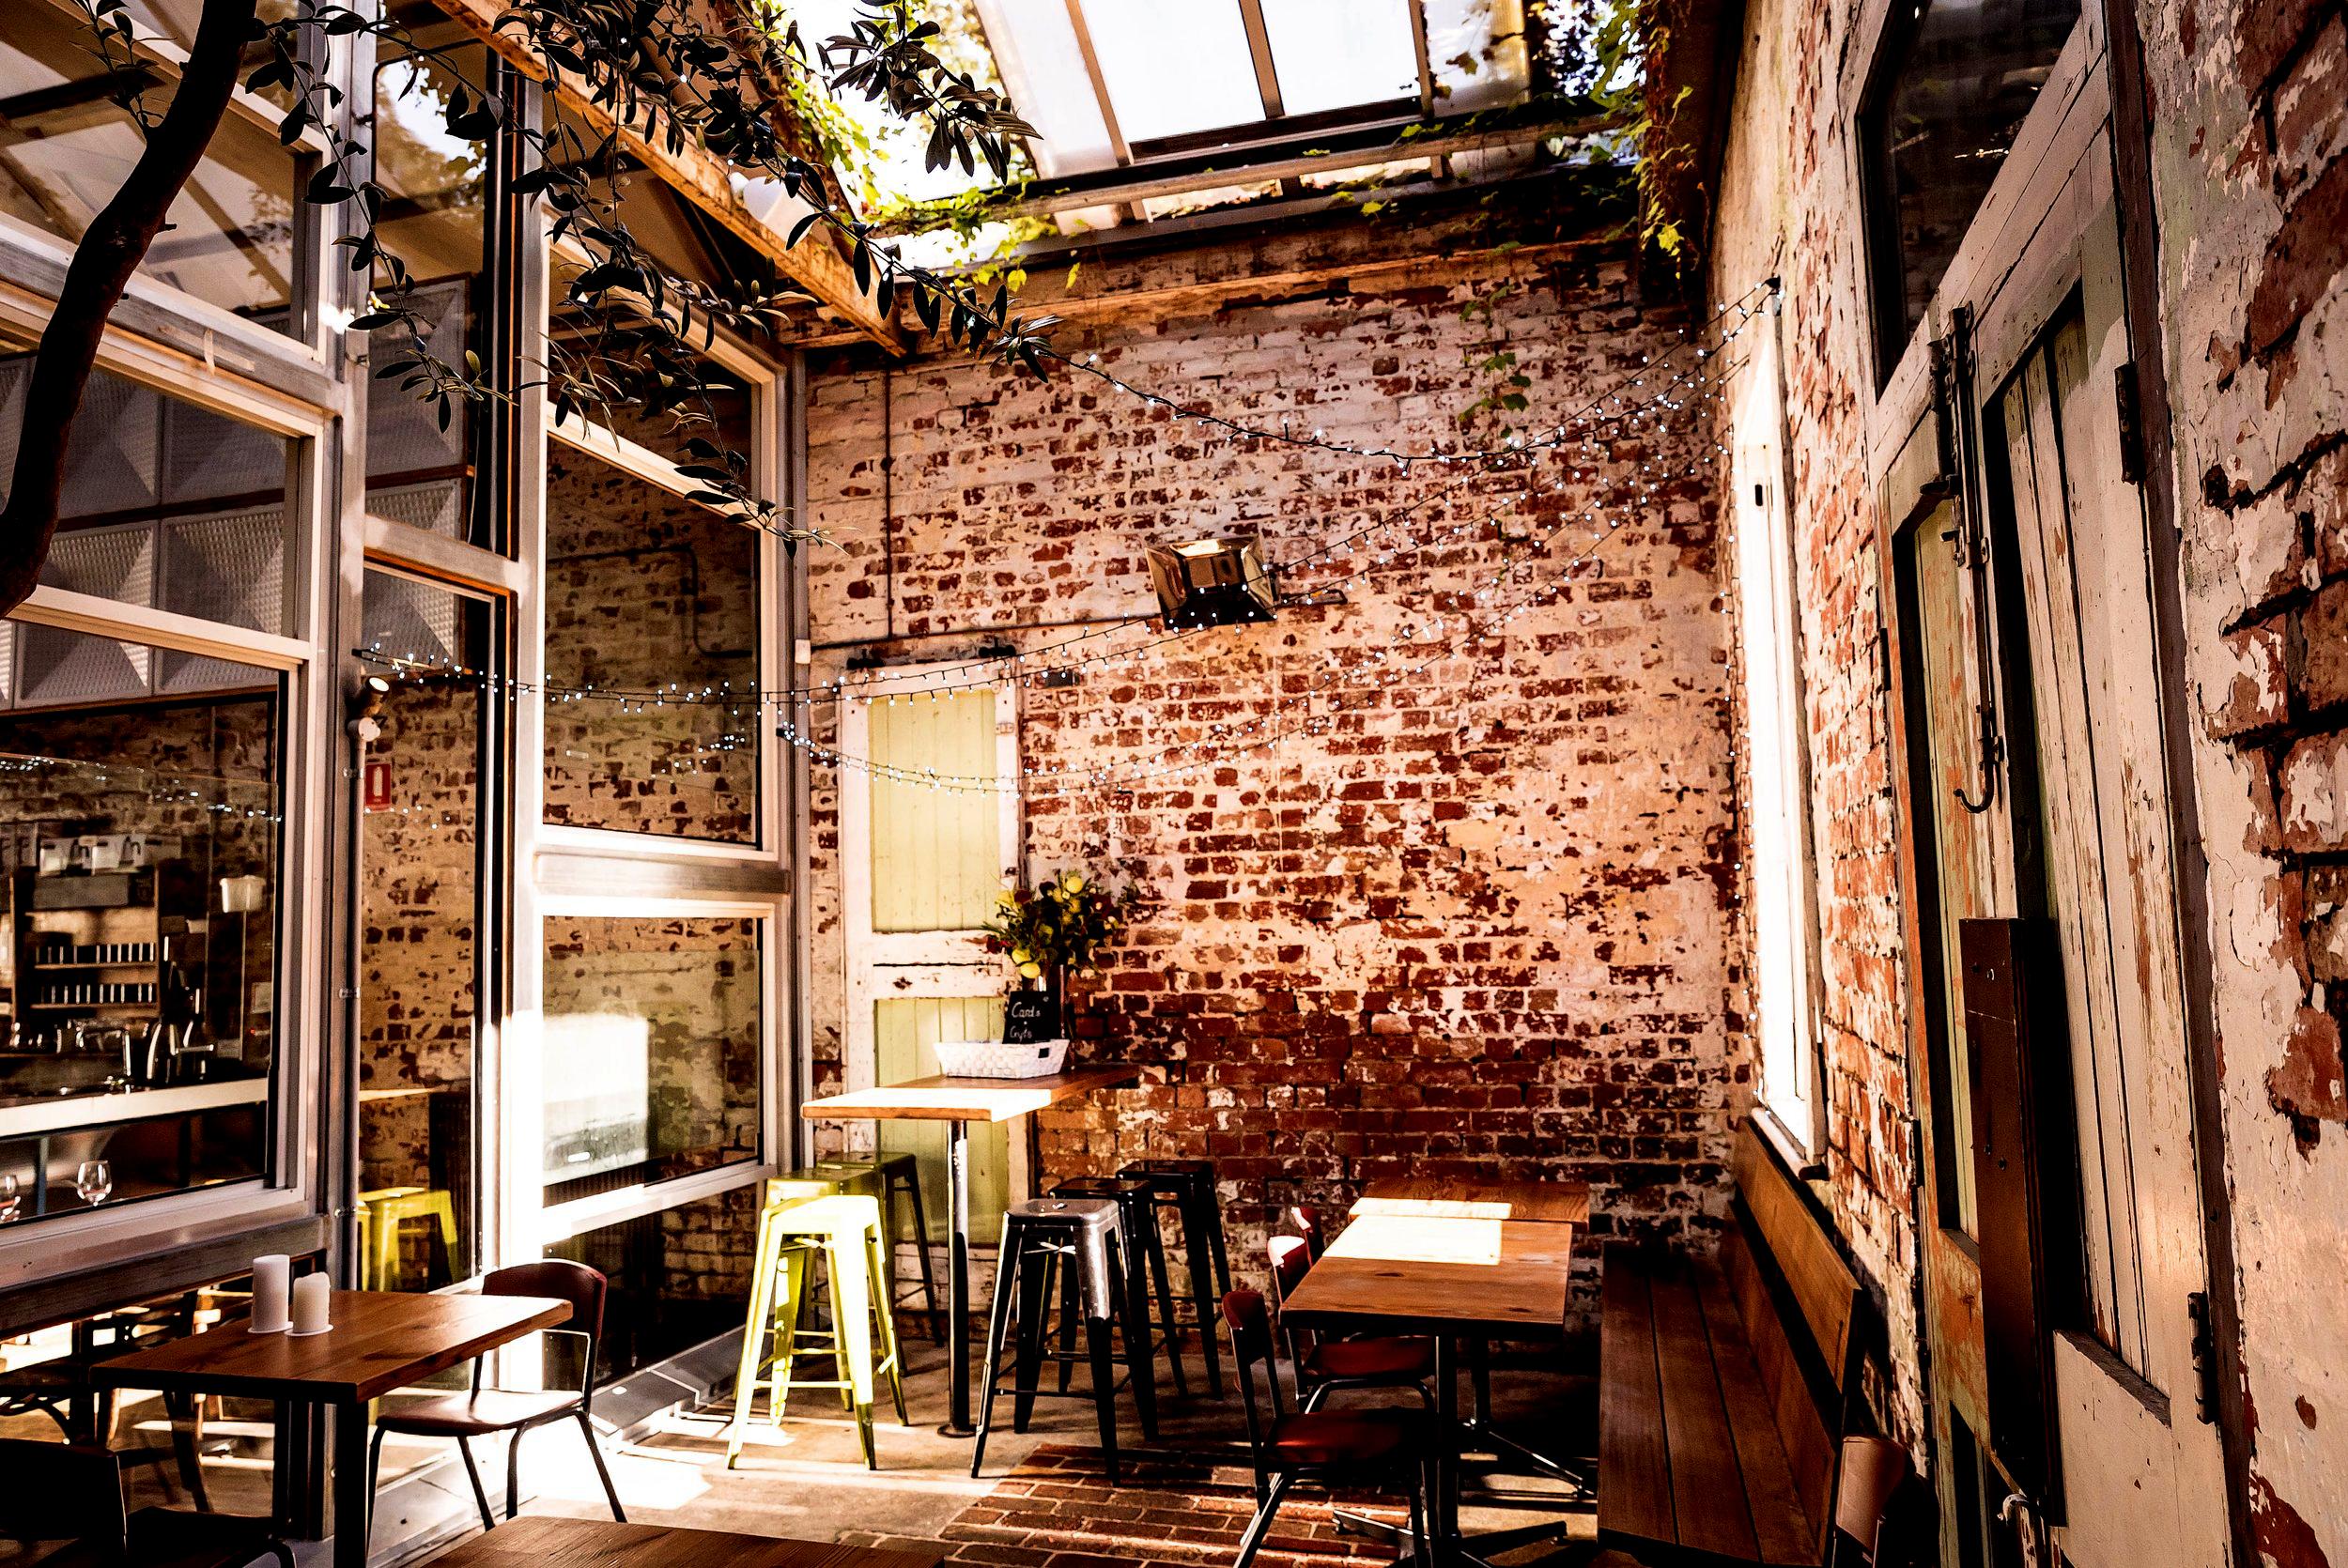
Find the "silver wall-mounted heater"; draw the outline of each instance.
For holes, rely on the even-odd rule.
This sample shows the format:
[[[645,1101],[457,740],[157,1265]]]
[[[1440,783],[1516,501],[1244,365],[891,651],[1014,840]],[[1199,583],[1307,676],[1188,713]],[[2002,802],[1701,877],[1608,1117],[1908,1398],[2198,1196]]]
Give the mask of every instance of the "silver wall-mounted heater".
[[[1148,551],[1151,576],[1167,627],[1182,629],[1271,622],[1280,602],[1272,573],[1262,562],[1258,537],[1209,538],[1174,546],[1150,546]]]

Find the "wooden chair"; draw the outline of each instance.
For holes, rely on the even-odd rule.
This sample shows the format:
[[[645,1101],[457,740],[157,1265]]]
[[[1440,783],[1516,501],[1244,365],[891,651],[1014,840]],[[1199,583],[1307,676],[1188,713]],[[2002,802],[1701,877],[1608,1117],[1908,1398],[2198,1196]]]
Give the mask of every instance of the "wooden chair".
[[[1861,1514],[1880,1506],[1861,1499],[1857,1466],[1845,1475],[1845,1439],[1855,1402],[1862,1295],[1857,1278],[1800,1186],[1749,1122],[1738,1130],[1734,1158],[1735,1199],[1717,1265],[1616,1246],[1606,1252],[1603,1286],[1598,1528],[1601,1543],[1626,1548],[1646,1562],[1822,1564],[1829,1561],[1845,1484]],[[1871,1452],[1868,1466],[1886,1467],[1886,1455]]]
[[[1413,1561],[1426,1562],[1425,1500],[1429,1488],[1430,1437],[1425,1415],[1406,1409],[1286,1410],[1274,1352],[1270,1315],[1261,1294],[1238,1289],[1224,1296],[1220,1310],[1231,1335],[1253,1466],[1257,1510],[1244,1532],[1234,1568],[1247,1568],[1263,1544],[1279,1507],[1296,1483],[1334,1488],[1391,1487],[1398,1474],[1409,1495]],[[1257,1400],[1256,1370],[1265,1369],[1270,1391],[1270,1417],[1267,1421]]]
[[[1284,1313],[1288,1296],[1301,1284],[1311,1267],[1306,1239],[1296,1237],[1273,1237],[1267,1242],[1275,1301],[1283,1308],[1279,1325],[1294,1372],[1300,1408],[1317,1410],[1330,1392],[1341,1390],[1411,1389],[1429,1409],[1433,1409],[1434,1342],[1425,1337],[1378,1336],[1329,1339],[1291,1325]]]
[[[1317,1262],[1325,1253],[1329,1238],[1327,1223],[1321,1210],[1315,1205],[1290,1205],[1287,1211],[1290,1222],[1295,1228],[1297,1237],[1305,1243],[1307,1262]]]
[[[293,1553],[264,1518],[155,1508],[129,1509],[125,1496],[119,1456],[102,1448],[16,1438],[0,1440],[0,1533],[26,1544],[52,1541],[74,1542],[41,1559],[45,1568],[240,1568],[266,1555],[274,1557],[280,1568],[294,1568]]]
[[[167,1300],[121,1308],[74,1323],[68,1354],[0,1372],[0,1419],[37,1412],[55,1422],[68,1442],[106,1451],[114,1438],[116,1391],[96,1386],[91,1371],[98,1363],[162,1340],[193,1334],[200,1299],[193,1292]],[[174,1392],[161,1396],[171,1432],[170,1458],[176,1462],[178,1480],[198,1510],[209,1511],[210,1504],[200,1460],[205,1401],[194,1395]],[[155,1463],[166,1456],[159,1451],[145,1450],[119,1456],[125,1464]]]
[[[378,1417],[369,1453],[369,1494],[374,1495],[384,1437],[389,1435],[454,1438],[463,1459],[486,1531],[497,1523],[469,1445],[471,1437],[508,1433],[507,1518],[518,1512],[518,1442],[528,1430],[564,1421],[577,1421],[617,1521],[626,1522],[623,1507],[596,1440],[591,1415],[597,1353],[608,1284],[605,1275],[585,1265],[559,1258],[494,1270],[484,1279],[484,1295],[544,1297],[567,1300],[574,1310],[566,1324],[545,1332],[579,1334],[585,1342],[581,1388],[575,1391],[564,1390],[519,1391],[481,1388],[482,1361],[473,1361],[470,1392],[422,1401]]]

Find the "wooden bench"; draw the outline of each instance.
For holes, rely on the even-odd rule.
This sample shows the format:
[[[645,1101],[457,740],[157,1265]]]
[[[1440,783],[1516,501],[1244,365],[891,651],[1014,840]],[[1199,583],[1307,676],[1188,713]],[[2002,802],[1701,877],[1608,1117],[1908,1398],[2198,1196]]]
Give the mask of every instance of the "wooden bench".
[[[1835,1508],[1838,1463],[1854,1381],[1856,1326],[1863,1300],[1857,1280],[1773,1150],[1748,1121],[1737,1133],[1733,1216],[1715,1264],[1652,1255],[1620,1244],[1607,1250],[1603,1271],[1598,1527],[1600,1538],[1650,1562],[1742,1562],[1815,1565],[1826,1562]]]

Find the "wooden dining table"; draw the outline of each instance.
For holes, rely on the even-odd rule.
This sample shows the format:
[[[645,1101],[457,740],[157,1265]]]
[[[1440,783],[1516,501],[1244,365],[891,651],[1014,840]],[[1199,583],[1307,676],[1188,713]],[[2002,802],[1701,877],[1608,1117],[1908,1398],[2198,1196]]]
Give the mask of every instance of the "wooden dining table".
[[[293,1515],[301,1499],[292,1495],[310,1443],[310,1416],[325,1409],[333,1411],[333,1568],[365,1568],[367,1558],[369,1406],[372,1401],[538,1330],[559,1326],[572,1315],[570,1302],[547,1298],[336,1290],[330,1295],[330,1329],[313,1335],[251,1332],[244,1317],[97,1363],[90,1374],[100,1387],[276,1400],[288,1418],[280,1423],[277,1513],[281,1519]]]
[[[461,1542],[433,1559],[433,1568],[937,1568],[941,1560],[935,1555],[642,1524],[536,1516],[518,1519]]]
[[[1354,1219],[1282,1302],[1283,1318],[1317,1330],[1429,1336],[1436,1348],[1434,1383],[1440,1429],[1428,1524],[1437,1564],[1479,1564],[1473,1545],[1495,1552],[1554,1529],[1505,1532],[1513,1538],[1464,1538],[1459,1524],[1460,1452],[1467,1436],[1488,1430],[1460,1422],[1457,1393],[1458,1346],[1480,1347],[1491,1340],[1561,1339],[1570,1289],[1570,1267],[1583,1225],[1569,1221],[1492,1218],[1460,1212],[1357,1212]],[[1454,1193],[1434,1195],[1450,1205],[1465,1201]]]
[[[927,1120],[947,1122],[950,1225],[949,1314],[950,1417],[940,1433],[958,1437],[972,1437],[969,1253],[969,1127],[1015,1122],[1061,1100],[1137,1082],[1139,1069],[1129,1064],[1089,1064],[1034,1078],[1008,1079],[934,1075],[887,1086],[854,1090],[804,1102],[800,1114],[810,1120]]]
[[[1589,1218],[1589,1190],[1580,1182],[1543,1182],[1522,1180],[1453,1180],[1438,1177],[1394,1177],[1372,1182],[1350,1209],[1352,1216],[1380,1215],[1486,1219],[1568,1224],[1587,1228]]]

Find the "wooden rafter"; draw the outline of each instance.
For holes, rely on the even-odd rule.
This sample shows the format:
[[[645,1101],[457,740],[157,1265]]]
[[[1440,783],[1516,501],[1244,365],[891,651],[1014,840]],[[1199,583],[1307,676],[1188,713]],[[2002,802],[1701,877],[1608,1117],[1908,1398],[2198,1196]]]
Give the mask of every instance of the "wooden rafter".
[[[496,24],[504,8],[497,0],[434,0],[435,4],[524,74],[549,86],[564,105],[598,137],[616,134],[619,149],[675,190],[684,198],[777,265],[782,272],[866,337],[897,353],[905,346],[880,297],[858,289],[849,262],[819,224],[793,246],[785,233],[749,209],[735,192],[730,168],[718,157],[693,142],[672,149],[665,135],[648,139],[637,127],[623,125],[571,73],[550,69],[516,35],[501,32]]]

